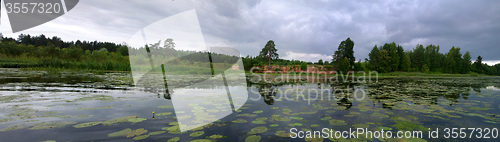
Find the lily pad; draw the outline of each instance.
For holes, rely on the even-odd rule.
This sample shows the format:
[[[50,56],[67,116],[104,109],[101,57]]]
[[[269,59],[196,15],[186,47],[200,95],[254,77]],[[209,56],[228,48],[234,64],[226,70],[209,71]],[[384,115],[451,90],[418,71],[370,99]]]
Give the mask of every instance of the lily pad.
[[[165,105],[161,106],[158,106],[158,108],[172,108],[174,106],[170,105]]]
[[[280,125],[278,124],[271,124],[270,127],[278,127]]]
[[[263,126],[258,126],[260,127],[256,127],[250,130],[252,131],[248,132],[248,134],[254,134],[263,133],[267,131],[269,129],[267,127]]]
[[[194,132],[189,135],[192,137],[196,137],[200,136],[204,134],[204,131],[196,131],[198,132]]]
[[[165,131],[156,131],[154,132],[150,132],[149,135],[157,135],[162,134],[167,132]]]
[[[215,113],[220,111],[216,109],[211,109],[206,111],[210,112]]]
[[[109,120],[103,122],[104,125],[110,125],[115,123],[128,122],[128,119],[132,118],[136,118],[136,116],[125,116],[127,117],[123,117]]]
[[[319,127],[321,125],[316,124],[312,124],[311,127]]]
[[[269,118],[265,117],[260,117],[262,118],[258,118],[255,120],[260,121],[265,121]]]
[[[276,114],[272,115],[272,117],[280,117],[280,115],[279,114]]]
[[[270,107],[273,109],[279,109],[279,107]]]
[[[88,123],[83,123],[72,126],[76,128],[81,128],[94,126],[103,123],[101,122],[86,122]]]
[[[29,130],[34,130],[47,129],[58,128],[63,127],[67,125],[75,124],[78,122],[43,122],[35,124],[34,124],[32,128],[29,128]]]
[[[347,125],[347,124],[344,120],[332,119],[328,121],[330,122],[329,123],[330,125],[339,126]]]
[[[176,142],[180,140],[180,137],[176,137],[172,138],[166,141],[169,142]]]
[[[250,135],[252,136],[248,136],[245,140],[245,142],[259,142],[261,140],[261,136],[257,135]]]
[[[161,116],[168,115],[172,114],[172,112],[165,112],[161,113],[157,113],[154,115],[158,116]]]
[[[389,127],[378,127],[378,130],[376,131],[384,130],[385,131],[389,131],[393,129]]]
[[[352,126],[352,127],[357,128],[367,128],[370,126],[367,124],[355,124],[353,125]]]
[[[302,120],[304,119],[300,117],[290,117],[291,119]]]
[[[147,119],[145,118],[131,118],[127,120],[130,122],[135,122],[133,123],[141,122]]]
[[[261,121],[255,120],[257,121],[252,121],[252,123],[257,124],[266,124],[266,122],[262,121]]]
[[[126,129],[116,132],[115,132],[108,134],[108,137],[112,137],[125,136],[133,131],[129,128],[126,128]]]
[[[149,137],[151,135],[139,135],[141,136],[137,136],[132,139],[136,140],[141,140]]]
[[[295,126],[302,126],[302,124],[300,123],[294,123]]]
[[[219,135],[212,135],[207,138],[214,139],[222,138],[225,136]]]
[[[139,129],[134,130],[129,133],[128,133],[126,137],[128,138],[131,137],[138,136],[147,132],[148,131],[143,128],[141,128]]]
[[[276,131],[275,135],[279,137],[288,137],[289,138],[290,137],[292,133],[288,133],[285,131]]]
[[[324,117],[320,119],[324,121],[332,119],[332,117]]]
[[[238,119],[231,122],[235,123],[247,123],[247,120],[243,119]]]
[[[255,113],[256,113],[256,114],[264,112],[261,110],[257,111],[252,112]]]

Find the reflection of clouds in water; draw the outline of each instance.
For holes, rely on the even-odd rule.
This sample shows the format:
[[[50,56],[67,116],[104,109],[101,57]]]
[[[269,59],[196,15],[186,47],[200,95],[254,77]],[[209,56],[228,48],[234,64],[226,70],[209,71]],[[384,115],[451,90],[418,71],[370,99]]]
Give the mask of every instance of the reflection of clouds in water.
[[[485,89],[496,91],[500,91],[500,88],[493,86],[487,86]]]

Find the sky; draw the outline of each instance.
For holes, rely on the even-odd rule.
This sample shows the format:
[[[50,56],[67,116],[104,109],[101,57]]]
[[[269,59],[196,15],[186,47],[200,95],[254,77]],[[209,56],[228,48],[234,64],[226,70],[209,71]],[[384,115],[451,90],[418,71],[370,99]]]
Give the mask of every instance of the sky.
[[[135,34],[145,27],[160,20],[191,10],[195,11],[206,47],[230,47],[238,49],[242,55],[257,56],[268,40],[274,40],[279,54],[280,58],[300,60],[316,62],[320,59],[327,61],[331,60],[331,55],[337,50],[339,43],[349,37],[355,42],[354,49],[356,60],[367,58],[370,50],[376,45],[382,45],[386,43],[395,42],[400,45],[406,50],[411,50],[418,44],[427,45],[432,44],[440,46],[440,53],[447,53],[452,46],[461,47],[461,53],[470,52],[474,61],[478,55],[482,56],[484,62],[490,64],[500,63],[500,13],[500,1],[490,0],[470,1],[466,0],[442,1],[417,1],[413,0],[397,1],[388,0],[384,1],[373,0],[369,1],[336,1],[320,0],[316,1],[304,0],[242,1],[234,0],[202,1],[180,0],[145,1],[135,0],[128,1],[122,0],[81,0],[74,8],[60,17],[39,26],[12,34],[3,4],[0,31],[4,36],[17,38],[20,33],[35,35],[57,36],[66,41],[74,40],[105,41],[120,43],[126,42]]]

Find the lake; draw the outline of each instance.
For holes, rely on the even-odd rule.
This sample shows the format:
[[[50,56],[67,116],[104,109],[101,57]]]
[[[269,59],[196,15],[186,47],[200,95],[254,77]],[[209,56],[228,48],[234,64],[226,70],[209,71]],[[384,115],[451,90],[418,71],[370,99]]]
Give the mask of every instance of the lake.
[[[131,85],[131,75],[126,73],[105,73],[101,74],[83,73],[70,73],[52,74],[41,71],[25,71],[14,69],[1,69],[0,74],[0,141],[133,141],[137,140],[150,141],[479,141],[498,141],[498,129],[500,125],[500,77],[432,77],[408,77],[384,78],[363,82],[352,81],[304,80],[296,80],[292,82],[268,83],[247,81],[245,86],[236,87],[248,91],[247,99],[232,93],[231,99],[245,102],[239,107],[216,104],[221,99],[210,97],[215,95],[225,97],[226,86],[185,87],[172,89],[171,97],[160,93],[152,93]],[[366,132],[357,138],[291,138],[290,135],[297,137],[298,132],[322,131],[325,127],[333,133],[361,129],[374,132],[382,130],[395,132],[391,136],[396,136],[396,131],[422,131],[423,138],[366,138]],[[185,106],[192,109],[192,112],[176,110],[171,98],[177,96],[190,96],[203,101],[185,100]],[[459,128],[466,128],[466,137],[453,138],[454,134],[447,138],[445,128]],[[181,130],[180,120],[188,120],[205,125],[185,131]],[[438,138],[429,138],[429,131],[438,129]],[[475,129],[472,138],[468,138],[471,132],[468,128],[481,128],[481,133]],[[209,119],[223,115],[222,119]],[[212,122],[205,124],[206,119]],[[476,138],[480,134],[481,139]]]

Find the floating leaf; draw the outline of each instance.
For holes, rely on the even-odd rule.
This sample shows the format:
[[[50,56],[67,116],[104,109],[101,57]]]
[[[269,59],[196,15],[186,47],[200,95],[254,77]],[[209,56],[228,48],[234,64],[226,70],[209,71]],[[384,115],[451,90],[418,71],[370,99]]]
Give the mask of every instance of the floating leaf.
[[[172,112],[165,112],[161,113],[157,113],[154,115],[158,116],[161,116],[168,115],[172,114]]]
[[[147,132],[148,131],[143,129],[145,128],[139,128],[141,129],[137,129],[133,131],[132,131],[129,133],[128,133],[126,137],[128,138],[131,137],[138,136]]]
[[[136,116],[125,116],[127,117],[123,117],[109,120],[103,122],[104,125],[110,125],[115,123],[128,122],[128,119],[132,118],[136,118]]]
[[[294,123],[295,126],[302,126],[302,124],[300,123]]]
[[[162,106],[158,106],[158,108],[172,108],[174,106],[170,105],[166,105]]]
[[[352,126],[352,127],[357,128],[367,128],[370,126],[367,124],[355,124],[353,125]]]
[[[279,114],[276,114],[272,115],[272,117],[280,117],[280,115]]]
[[[270,127],[278,127],[280,125],[278,124],[271,124]]]
[[[288,133],[284,131],[276,131],[275,135],[281,137],[289,137],[287,138],[291,137],[291,134],[293,133]]]
[[[176,142],[180,140],[180,137],[176,137],[172,138],[166,141],[169,142]]]
[[[338,126],[347,125],[347,124],[344,120],[332,119],[330,120],[329,121],[330,126],[331,125]]]
[[[126,128],[126,129],[116,132],[108,134],[108,137],[112,137],[125,136],[133,131],[129,128]]]
[[[212,135],[207,138],[213,139],[222,138],[225,136],[219,135]]]
[[[261,136],[257,135],[250,135],[252,136],[248,136],[245,140],[245,142],[259,142],[261,140]]]
[[[332,119],[332,117],[323,117],[325,118],[322,118],[320,119],[324,121]]]
[[[45,142],[57,142],[54,140],[44,140],[46,141],[42,141]]]
[[[165,131],[156,131],[154,132],[150,132],[149,135],[157,135],[162,134],[167,132]]]
[[[35,124],[34,124],[32,128],[29,128],[29,130],[33,130],[46,129],[58,128],[63,127],[67,125],[75,124],[78,122],[43,122]]]
[[[290,117],[291,119],[302,120],[304,119],[300,117]]]
[[[378,127],[378,131],[382,130],[387,131],[389,131],[393,129],[389,127]]]
[[[94,126],[103,123],[101,122],[86,122],[88,123],[83,123],[72,126],[76,128],[81,128]]]
[[[198,132],[194,132],[189,135],[192,137],[196,137],[200,136],[204,134],[204,131],[196,131]]]
[[[279,107],[270,107],[273,109],[279,109]]]
[[[212,142],[212,140],[210,139],[199,139],[190,141],[191,142]]]
[[[131,118],[127,120],[130,122],[135,122],[133,123],[141,122],[147,119],[145,118]]]
[[[260,121],[265,121],[269,118],[265,117],[260,117],[262,118],[258,118],[255,120]]]
[[[216,109],[211,109],[206,111],[210,112],[215,113],[220,111]]]
[[[321,125],[316,124],[312,124],[311,127],[319,127]]]
[[[254,134],[266,132],[268,129],[267,127],[263,126],[258,126],[260,127],[256,127],[250,130],[252,131],[248,132],[248,134]]]
[[[231,122],[235,123],[247,123],[247,120],[243,119],[238,119]]]
[[[252,121],[252,123],[257,124],[266,124],[266,122],[262,121],[257,121],[259,120],[256,121]]]
[[[252,112],[255,113],[256,113],[256,114],[264,112],[261,110],[257,111]]]
[[[149,137],[151,135],[139,135],[141,136],[137,136],[132,139],[136,140],[141,140]]]

